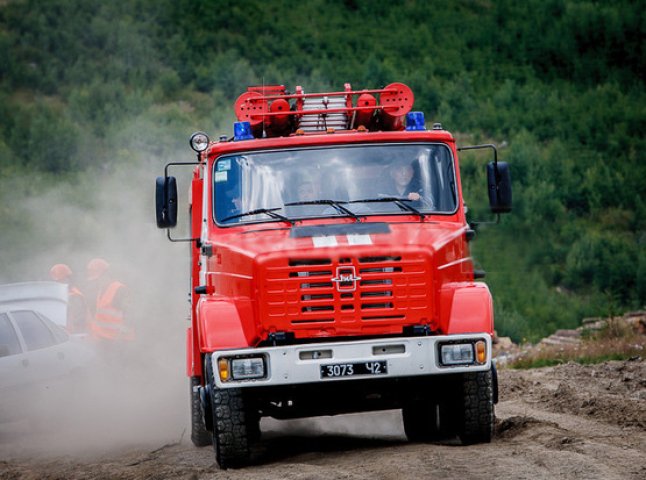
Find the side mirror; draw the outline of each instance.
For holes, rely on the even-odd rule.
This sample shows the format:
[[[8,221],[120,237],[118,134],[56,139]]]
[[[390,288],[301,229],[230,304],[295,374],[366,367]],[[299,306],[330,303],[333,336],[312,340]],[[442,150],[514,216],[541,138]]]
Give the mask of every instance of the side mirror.
[[[4,344],[0,344],[0,358],[2,357],[9,356],[10,354],[10,350],[8,345]]]
[[[508,163],[504,162],[490,162],[487,166],[488,192],[490,206],[492,213],[509,213],[512,209],[512,195],[510,171]]]
[[[157,177],[156,182],[156,220],[158,228],[172,228],[176,226],[177,222],[177,186],[175,177],[170,176],[166,177]]]

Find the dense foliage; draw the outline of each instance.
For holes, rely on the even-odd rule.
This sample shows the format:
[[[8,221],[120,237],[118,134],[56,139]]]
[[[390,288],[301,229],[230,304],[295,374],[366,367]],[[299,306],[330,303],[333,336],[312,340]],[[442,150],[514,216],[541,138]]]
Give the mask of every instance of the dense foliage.
[[[358,88],[378,87],[397,80],[411,85],[417,98],[415,108],[426,112],[428,122],[439,121],[463,143],[492,142],[502,146],[501,157],[512,165],[516,209],[495,228],[482,225],[474,249],[495,294],[499,332],[532,340],[562,326],[574,326],[586,315],[609,313],[643,306],[646,299],[646,166],[644,159],[646,120],[644,17],[643,4],[629,0],[602,2],[579,0],[502,0],[422,1],[314,0],[309,2],[206,0],[136,0],[109,2],[94,0],[12,0],[0,4],[0,208],[2,256],[32,245],[34,227],[19,212],[15,191],[9,189],[27,169],[32,178],[19,195],[30,195],[37,185],[90,180],[100,168],[122,168],[142,158],[177,155],[192,130],[201,129],[214,134],[229,133],[233,100],[249,83],[282,83],[312,91],[327,87],[339,90],[346,81]],[[463,181],[473,220],[485,219],[483,158],[476,154],[463,155]]]

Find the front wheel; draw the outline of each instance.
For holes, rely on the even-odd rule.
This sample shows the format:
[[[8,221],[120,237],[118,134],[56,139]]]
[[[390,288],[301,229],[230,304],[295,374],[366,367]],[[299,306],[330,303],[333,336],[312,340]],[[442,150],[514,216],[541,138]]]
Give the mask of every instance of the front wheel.
[[[463,444],[489,443],[493,435],[495,418],[494,413],[494,394],[492,370],[484,372],[464,373],[461,379],[462,401],[462,411],[458,425],[458,435]]]
[[[259,416],[248,407],[243,390],[238,388],[221,389],[216,386],[214,379],[212,366],[209,358],[207,362],[207,377],[211,387],[211,402],[213,427],[212,438],[217,463],[222,469],[242,467],[248,464],[250,460],[250,444],[259,431]]]

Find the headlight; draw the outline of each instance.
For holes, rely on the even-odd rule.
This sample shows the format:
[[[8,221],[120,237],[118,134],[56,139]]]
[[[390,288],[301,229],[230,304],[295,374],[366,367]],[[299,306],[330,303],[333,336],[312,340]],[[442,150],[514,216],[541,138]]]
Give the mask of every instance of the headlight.
[[[265,364],[263,358],[237,358],[231,360],[231,371],[233,380],[241,380],[263,378],[265,375]]]
[[[485,340],[477,340],[475,339],[467,343],[462,343],[440,344],[440,363],[445,366],[470,365],[477,364],[484,365],[487,360],[487,346]]]
[[[448,344],[442,345],[440,349],[441,357],[441,363],[444,365],[466,365],[474,363],[474,353],[473,344],[468,343],[466,344]]]
[[[201,152],[205,150],[208,146],[209,142],[209,137],[203,132],[196,132],[191,136],[190,141],[190,145],[193,150],[197,152]]]

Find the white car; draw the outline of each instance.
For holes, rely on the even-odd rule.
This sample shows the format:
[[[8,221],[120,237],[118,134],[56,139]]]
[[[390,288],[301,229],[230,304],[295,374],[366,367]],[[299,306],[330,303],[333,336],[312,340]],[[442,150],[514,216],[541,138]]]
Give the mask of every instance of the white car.
[[[89,371],[93,366],[96,356],[87,338],[69,335],[64,328],[50,320],[36,301],[33,308],[27,308],[23,299],[18,304],[5,301],[0,304],[0,421],[13,419],[30,415],[35,406],[41,407],[47,405],[56,406],[56,402],[60,402],[71,383],[75,377]]]

